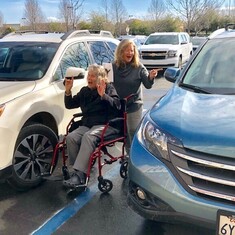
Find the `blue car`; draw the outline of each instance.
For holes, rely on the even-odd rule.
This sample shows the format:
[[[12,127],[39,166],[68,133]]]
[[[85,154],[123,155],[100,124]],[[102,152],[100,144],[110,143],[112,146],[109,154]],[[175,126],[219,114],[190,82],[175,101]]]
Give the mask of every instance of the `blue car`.
[[[216,229],[218,234],[229,235],[235,235],[235,31],[228,25],[224,29],[220,29],[211,34],[200,48],[194,54],[182,71],[177,68],[169,68],[164,72],[165,79],[175,83],[164,97],[160,98],[149,111],[145,114],[132,142],[128,172],[129,178],[128,204],[136,212],[147,219],[162,222],[187,222]]]

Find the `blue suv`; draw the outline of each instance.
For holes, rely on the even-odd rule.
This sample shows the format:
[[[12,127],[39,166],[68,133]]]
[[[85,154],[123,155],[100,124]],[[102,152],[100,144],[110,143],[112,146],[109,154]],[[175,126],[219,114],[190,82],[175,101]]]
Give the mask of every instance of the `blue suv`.
[[[218,234],[235,234],[235,30],[230,25],[216,31],[210,35],[194,54],[182,71],[177,68],[169,68],[164,72],[165,79],[175,83],[164,97],[160,98],[145,115],[135,135],[131,149],[129,167],[129,183],[128,204],[136,212],[147,219],[165,222],[177,222],[182,221],[197,224],[216,229]]]

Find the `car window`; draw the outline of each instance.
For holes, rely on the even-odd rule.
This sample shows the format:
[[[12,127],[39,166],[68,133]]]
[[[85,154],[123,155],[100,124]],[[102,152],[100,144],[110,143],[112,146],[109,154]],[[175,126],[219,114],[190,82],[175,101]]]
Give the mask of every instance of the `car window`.
[[[150,37],[146,40],[145,45],[154,44],[171,44],[175,45],[179,44],[179,39],[177,35],[151,35],[153,36],[148,36]]]
[[[114,43],[110,41],[105,42],[107,43],[109,48],[112,52],[114,54],[117,47],[117,44]]]
[[[92,55],[95,61],[98,65],[102,65],[104,63],[108,63],[112,61],[113,61],[113,54],[107,46],[103,41],[88,41],[88,44],[90,48]]]
[[[60,63],[56,71],[55,76],[55,80],[59,80],[64,79],[65,73],[68,67],[74,67],[83,68],[86,70],[91,63],[86,46],[85,46],[84,42],[80,42],[72,45],[68,48],[64,54]]]
[[[185,35],[181,34],[180,37],[180,42],[187,42],[187,39]]]
[[[235,60],[234,55],[235,45],[234,40],[230,39],[224,40],[219,39],[215,39],[209,41],[202,49],[198,55],[195,59],[183,80],[184,84],[185,83],[202,87],[207,88],[212,88],[214,92],[218,93],[219,92],[223,93],[232,91],[230,90],[235,88]]]
[[[9,48],[0,48],[0,70],[4,65],[4,63],[7,57],[7,54],[9,50]]]
[[[36,80],[42,78],[46,72],[54,56],[58,46],[58,44],[48,43],[41,43],[35,42],[31,43],[17,42],[2,42],[0,45],[0,79],[3,80],[25,81],[32,80]]]

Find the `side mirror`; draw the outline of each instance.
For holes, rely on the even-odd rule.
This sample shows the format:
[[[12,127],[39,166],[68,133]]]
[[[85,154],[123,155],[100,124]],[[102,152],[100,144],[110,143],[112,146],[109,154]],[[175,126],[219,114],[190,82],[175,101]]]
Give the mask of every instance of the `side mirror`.
[[[85,76],[85,69],[81,68],[73,67],[68,67],[66,71],[65,77],[67,78],[71,78],[74,77],[74,79],[83,79]]]
[[[175,83],[175,82],[179,76],[180,75],[180,71],[182,71],[178,68],[172,67],[170,67],[166,69],[164,73],[164,75],[165,79],[171,82]]]

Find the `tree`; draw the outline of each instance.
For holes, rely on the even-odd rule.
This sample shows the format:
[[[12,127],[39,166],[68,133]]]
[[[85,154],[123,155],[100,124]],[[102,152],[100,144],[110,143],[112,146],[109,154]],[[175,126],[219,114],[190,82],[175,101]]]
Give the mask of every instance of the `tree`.
[[[224,0],[166,0],[166,3],[169,9],[175,12],[180,16],[185,19],[186,23],[186,28],[189,33],[191,29],[191,25],[200,17],[205,14],[209,10],[216,9],[220,7],[221,7],[224,2]]]
[[[127,14],[126,8],[124,6],[122,0],[113,0],[111,3],[111,15],[113,16],[115,25],[115,34],[116,36],[121,34],[122,28],[122,23],[125,18],[126,18]]]
[[[83,6],[84,0],[60,0],[59,7],[59,13],[61,17],[64,20],[66,27],[67,32],[70,28],[75,29],[78,23],[82,16],[83,12]]]
[[[108,20],[108,15],[109,9],[108,4],[108,0],[101,0],[101,6],[103,7],[106,23]]]
[[[150,13],[151,17],[154,21],[156,21],[164,14],[165,10],[165,6],[163,1],[161,0],[151,0],[150,7],[149,5],[148,12]]]
[[[39,23],[43,23],[44,19],[45,18],[43,13],[37,1],[38,0],[25,0],[25,4],[24,17],[25,20],[32,30],[36,30]]]
[[[106,21],[105,17],[101,14],[97,12],[93,11],[92,11],[90,15],[91,27],[91,29],[96,30],[100,30],[104,29],[104,28]]]
[[[0,12],[0,27],[2,27],[4,22],[4,17],[1,11]]]

